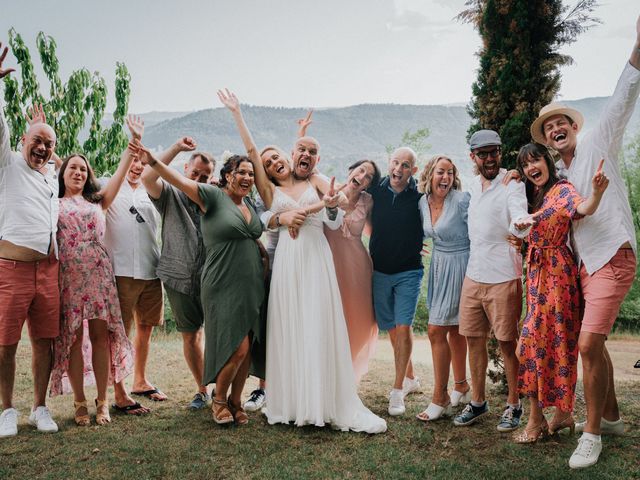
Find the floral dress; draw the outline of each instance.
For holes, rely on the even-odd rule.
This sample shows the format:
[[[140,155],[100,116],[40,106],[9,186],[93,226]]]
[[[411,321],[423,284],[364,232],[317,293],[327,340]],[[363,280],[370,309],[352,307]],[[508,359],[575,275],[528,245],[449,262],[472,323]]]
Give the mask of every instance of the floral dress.
[[[526,291],[527,311],[517,349],[517,355],[519,360],[518,383],[519,391],[526,396],[537,398],[540,408],[555,406],[565,413],[573,410],[577,377],[578,339],[580,328],[579,306],[578,269],[567,242],[572,220],[581,218],[576,209],[582,200],[571,183],[561,180],[547,192],[541,208],[543,212],[529,234],[528,241]]]
[[[54,363],[51,379],[50,395],[54,396],[71,391],[67,373],[69,366],[70,352],[79,328],[84,324],[82,346],[84,365],[84,381],[86,385],[95,383],[92,366],[88,321],[94,319],[107,322],[109,333],[110,360],[109,383],[119,382],[133,370],[133,347],[126,335],[122,321],[113,268],[103,242],[105,230],[105,217],[99,204],[91,203],[81,197],[66,197],[60,199],[57,239],[59,248],[61,304],[61,322],[60,335],[56,339],[54,345]]]

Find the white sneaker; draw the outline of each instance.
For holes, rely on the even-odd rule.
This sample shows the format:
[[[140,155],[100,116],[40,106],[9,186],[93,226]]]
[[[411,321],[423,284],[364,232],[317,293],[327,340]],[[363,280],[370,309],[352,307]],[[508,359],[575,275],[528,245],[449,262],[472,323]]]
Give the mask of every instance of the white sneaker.
[[[18,431],[17,426],[18,411],[15,408],[10,408],[3,411],[0,415],[0,438],[5,437],[16,436]]]
[[[405,413],[404,396],[403,390],[397,389],[393,389],[390,394],[389,401],[388,411],[389,415],[396,416],[401,415]]]
[[[29,424],[36,427],[38,431],[46,433],[54,433],[58,431],[58,426],[52,418],[49,409],[45,406],[40,406],[36,408],[36,410],[32,411],[29,417]]]
[[[249,412],[254,412],[259,410],[266,405],[266,395],[265,390],[261,389],[257,389],[251,392],[250,396],[244,404],[243,408]]]
[[[402,390],[404,397],[412,393],[416,393],[421,392],[421,385],[419,381],[418,377],[411,379],[407,377],[403,378]]]
[[[597,462],[602,449],[602,442],[588,438],[583,435],[579,440],[577,448],[573,453],[569,461],[570,468],[575,469],[588,467],[593,465]]]
[[[625,426],[624,421],[620,418],[615,421],[609,421],[603,418],[601,418],[600,426],[601,430],[601,434],[606,435],[612,435],[621,436],[625,434]],[[579,433],[583,433],[586,425],[586,420],[582,422],[577,422],[575,425],[575,431]]]

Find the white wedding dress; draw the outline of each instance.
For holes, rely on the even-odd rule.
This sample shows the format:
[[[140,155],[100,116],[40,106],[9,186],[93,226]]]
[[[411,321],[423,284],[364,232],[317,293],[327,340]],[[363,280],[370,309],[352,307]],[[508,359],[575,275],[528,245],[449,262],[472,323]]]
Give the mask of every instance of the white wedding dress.
[[[327,220],[324,211],[308,216],[295,240],[290,237],[287,228],[281,228],[274,260],[268,308],[267,335],[266,377],[268,393],[267,419],[270,424],[295,422],[298,426],[308,425],[323,426],[328,423],[335,429],[371,433],[386,432],[386,422],[365,407],[358,396],[351,358],[349,342],[331,251],[323,232],[323,219],[330,227],[337,228],[341,218],[334,222]],[[311,205],[319,201],[315,188],[310,185],[297,202],[276,187],[271,210],[275,213]]]

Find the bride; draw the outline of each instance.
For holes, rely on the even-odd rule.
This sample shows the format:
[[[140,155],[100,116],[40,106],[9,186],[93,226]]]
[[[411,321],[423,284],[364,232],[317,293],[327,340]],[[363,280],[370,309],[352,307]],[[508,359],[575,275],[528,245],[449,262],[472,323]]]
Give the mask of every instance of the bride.
[[[316,174],[304,180],[290,175],[277,186],[270,182],[250,133],[243,119],[237,97],[227,90],[217,92],[221,102],[232,112],[249,156],[254,165],[257,188],[265,204],[274,214],[275,224],[279,227],[280,214],[293,210],[304,218],[296,239],[291,237],[286,227],[279,228],[279,238],[274,260],[267,316],[267,362],[266,373],[269,397],[266,415],[270,424],[294,422],[298,426],[308,425],[323,426],[328,423],[335,429],[371,433],[386,432],[386,422],[365,407],[358,396],[347,331],[330,248],[323,232],[323,223],[334,229],[339,227],[341,220],[340,211],[333,219],[324,206],[337,204],[338,192]],[[294,155],[303,169],[311,172],[317,159],[317,142],[309,137],[298,138]],[[280,151],[272,148],[264,156],[265,163],[279,162],[278,170],[291,168],[289,162]],[[323,195],[324,202],[320,201],[319,193]]]

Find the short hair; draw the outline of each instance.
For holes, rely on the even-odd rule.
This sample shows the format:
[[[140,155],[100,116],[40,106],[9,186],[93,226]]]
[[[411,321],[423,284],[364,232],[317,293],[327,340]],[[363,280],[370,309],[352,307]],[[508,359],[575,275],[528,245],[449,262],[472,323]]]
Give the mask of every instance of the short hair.
[[[418,188],[420,192],[423,192],[428,195],[432,192],[431,185],[436,166],[440,160],[445,160],[451,163],[453,168],[454,176],[452,187],[455,190],[461,190],[462,186],[458,168],[452,160],[447,155],[434,155],[427,163],[421,172],[418,184]]]
[[[66,157],[63,162],[58,173],[59,192],[58,197],[63,199],[66,189],[64,182],[64,174],[67,168],[69,162],[72,158],[77,157],[81,158],[85,163],[87,167],[87,178],[82,191],[83,198],[91,203],[99,203],[103,198],[101,194],[99,194],[101,188],[97,180],[89,162],[83,154],[77,153],[72,153]]]
[[[227,159],[224,164],[220,171],[219,183],[219,187],[222,188],[226,187],[228,183],[226,178],[226,174],[234,173],[240,167],[241,163],[248,162],[253,165],[251,161],[247,156],[241,155],[233,155]]]
[[[396,154],[402,151],[403,152],[407,152],[411,155],[411,160],[414,166],[416,165],[418,161],[418,157],[415,151],[410,147],[409,147],[403,146],[405,147],[399,147],[394,150],[391,154],[389,158],[389,159],[393,158]]]
[[[366,191],[371,191],[372,187],[376,187],[380,184],[381,173],[379,168],[375,162],[371,160],[367,159],[363,159],[358,161],[357,161],[348,167],[348,171],[350,172],[361,165],[365,163],[369,163],[372,167],[374,171],[371,181],[369,185],[366,189]]]
[[[297,145],[300,141],[304,140],[308,140],[313,141],[316,145],[318,150],[320,150],[320,145],[318,141],[315,137],[305,135],[305,136],[297,138],[294,144],[295,145]]]
[[[212,163],[212,170],[215,170],[216,164],[216,160],[213,155],[207,152],[194,152],[189,159],[187,163],[192,164],[199,157],[203,163],[207,164]]]

